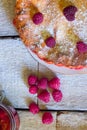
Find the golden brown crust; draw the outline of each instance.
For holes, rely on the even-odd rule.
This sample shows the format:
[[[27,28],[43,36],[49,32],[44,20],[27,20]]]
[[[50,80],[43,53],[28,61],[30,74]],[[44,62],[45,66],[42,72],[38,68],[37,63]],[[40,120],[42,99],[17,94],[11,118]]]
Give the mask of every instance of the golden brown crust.
[[[79,54],[76,48],[76,43],[81,40],[85,42],[87,45],[87,34],[84,33],[87,31],[87,29],[85,28],[87,21],[87,17],[86,19],[87,13],[87,1],[83,0],[77,0],[79,1],[73,0],[49,0],[45,1],[41,0],[17,0],[16,5],[16,17],[15,15],[16,26],[20,35],[21,38],[27,47],[29,47],[33,52],[37,54],[39,58],[47,62],[48,63],[53,63],[59,66],[66,66],[70,68],[75,68],[79,69],[80,68],[87,67],[87,53],[81,54]],[[75,5],[78,9],[78,13],[77,11],[76,17],[74,22],[70,22],[66,20],[64,16],[62,11],[64,7],[69,5]],[[44,16],[44,22],[39,25],[35,25],[32,21],[32,19],[33,15],[37,12],[42,12]],[[50,49],[50,48],[47,47],[44,41],[46,38],[46,37],[50,36],[51,35],[55,38],[57,43],[55,47]],[[81,33],[82,30],[82,35]]]

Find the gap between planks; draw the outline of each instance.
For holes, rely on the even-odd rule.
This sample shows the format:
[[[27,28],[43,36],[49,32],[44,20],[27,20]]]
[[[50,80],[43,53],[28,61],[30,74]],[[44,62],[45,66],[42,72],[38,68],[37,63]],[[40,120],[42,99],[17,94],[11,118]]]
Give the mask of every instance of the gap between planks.
[[[0,89],[1,89],[5,90],[7,101],[6,99],[5,102],[6,104],[8,99],[8,104],[9,102],[16,108],[28,108],[28,106],[31,101],[32,100],[36,102],[37,102],[37,96],[32,96],[28,91],[28,87],[29,87],[27,82],[28,74],[29,76],[32,72],[33,73],[37,75],[38,71],[38,62],[31,57],[33,56],[30,55],[25,47],[19,38],[15,39],[10,39],[11,38],[7,39],[0,39]]]
[[[25,99],[31,97],[37,102],[37,94],[35,98],[34,99],[32,95],[29,95],[27,85],[27,77],[31,72],[36,73],[40,77],[45,76],[49,78],[50,79],[56,74],[54,73],[44,66],[40,64],[31,57],[27,50],[19,38],[15,39],[10,39],[0,39],[0,73],[1,71],[0,79],[0,83],[3,87],[4,90],[5,88],[7,98],[11,101],[12,105],[17,108],[28,108],[28,103],[31,100],[27,99],[27,105]],[[63,100],[59,103],[54,103],[54,102],[51,96],[51,101],[49,104],[45,104],[42,102],[38,100],[38,102],[40,109],[59,110],[79,110],[86,111],[87,109],[87,74],[71,76],[67,76],[61,75],[58,74],[58,76],[61,80],[61,86],[60,88],[63,93]],[[24,70],[24,75],[21,75],[21,72],[24,67],[28,69]],[[24,78],[24,83],[23,81]],[[16,95],[16,99],[15,97]]]
[[[13,24],[13,20],[15,11],[15,6],[16,0],[0,0],[0,22],[1,20],[0,25],[0,36],[8,36],[12,35],[13,36],[18,35],[18,34]]]

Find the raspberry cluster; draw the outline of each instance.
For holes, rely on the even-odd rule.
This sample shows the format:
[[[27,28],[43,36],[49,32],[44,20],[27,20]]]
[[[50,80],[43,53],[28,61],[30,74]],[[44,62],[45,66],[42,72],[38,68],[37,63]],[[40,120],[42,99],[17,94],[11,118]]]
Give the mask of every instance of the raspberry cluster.
[[[47,103],[50,101],[50,93],[48,92],[48,88],[52,89],[53,90],[52,95],[52,96],[54,100],[54,101],[58,102],[61,101],[62,97],[62,92],[59,90],[60,86],[60,79],[57,77],[52,78],[50,81],[45,77],[44,77],[40,79],[39,79],[34,75],[30,75],[28,78],[28,83],[30,87],[29,88],[29,92],[32,94],[38,94],[37,98],[38,96],[38,100],[39,99],[44,102]],[[40,93],[38,93],[38,90],[40,90]]]
[[[52,89],[52,96],[55,102],[60,102],[62,100],[62,96],[63,96],[61,91],[59,90],[60,86],[60,79],[57,77],[55,77],[50,80],[49,80],[45,77],[44,77],[40,79],[38,79],[38,77],[34,75],[29,75],[28,79],[29,91],[31,94],[37,94],[38,99],[44,102],[45,103],[49,103],[50,101],[51,94],[48,90],[48,88]],[[45,124],[49,124],[53,122],[53,117],[51,113],[49,112],[45,112],[42,117],[42,123]],[[30,112],[34,113],[32,114],[37,114],[39,111],[40,110],[37,104],[33,102],[29,105]]]

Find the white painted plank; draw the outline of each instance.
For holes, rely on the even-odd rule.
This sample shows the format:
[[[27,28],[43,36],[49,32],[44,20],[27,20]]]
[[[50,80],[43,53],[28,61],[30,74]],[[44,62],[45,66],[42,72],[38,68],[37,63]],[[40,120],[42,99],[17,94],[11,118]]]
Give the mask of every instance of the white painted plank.
[[[57,130],[87,130],[87,113],[86,112],[82,113],[74,112],[63,112],[65,113],[61,112],[57,117]]]
[[[33,96],[28,92],[27,78],[30,73],[34,73],[37,74],[38,70],[38,64],[31,56],[28,52],[24,45],[23,44],[19,39],[5,39],[1,40],[0,38],[0,89],[1,89],[5,90],[6,96],[6,97],[13,106],[17,108],[27,108],[28,104],[33,100],[37,102],[37,95]]]
[[[14,11],[15,4],[16,0],[0,0],[0,36],[7,36],[12,35],[10,36],[14,35],[18,35],[14,26],[13,25]]]
[[[20,130],[39,130],[37,129],[44,130],[51,130],[49,129],[54,130],[87,130],[87,112],[82,112],[84,113],[78,112],[51,112],[54,118],[54,122],[52,124],[48,125],[46,125],[42,124],[42,116],[43,112],[38,113],[40,114],[32,115],[30,112],[26,111],[18,111],[18,112],[20,119]]]
[[[18,114],[19,112],[20,122],[20,130],[40,130],[38,129],[43,130],[56,130],[56,115],[57,113],[56,112],[52,112],[52,113],[54,120],[52,124],[48,125],[44,125],[42,122],[42,114],[44,113],[40,112],[39,114],[34,115],[29,112],[27,112],[19,111]]]
[[[50,70],[50,69],[39,63],[39,73],[38,74],[39,78],[46,77],[50,80],[51,79],[55,76],[56,76],[56,73]]]
[[[60,79],[61,83],[60,90],[61,90],[63,94],[63,98],[61,102],[58,103],[54,102],[53,98],[52,97],[51,95],[51,100],[50,102],[46,104],[43,102],[39,100],[38,101],[39,105],[41,109],[45,109],[48,108],[46,109],[57,110],[87,110],[87,74],[77,75],[60,75],[56,74]],[[49,68],[43,67],[45,66],[39,64],[39,73],[40,77],[45,76],[49,77],[53,77],[55,74],[51,71],[47,69]]]
[[[28,74],[32,72],[37,73],[38,65],[38,63],[32,58],[23,44],[19,39],[2,39],[4,40],[0,40],[0,86],[1,84],[0,89],[4,89],[5,90],[7,99],[12,103],[12,105],[18,108],[27,108],[28,105],[31,100],[37,101],[37,95],[33,96],[28,93],[27,80],[27,78]],[[61,75],[57,75],[60,77],[61,81],[61,86],[60,88],[63,93],[63,100],[59,103],[55,103],[51,96],[51,100],[50,103],[46,104],[45,104],[40,101],[39,100],[39,105],[41,109],[48,108],[46,109],[57,110],[68,110],[66,109],[73,110],[87,110],[87,74],[82,74],[84,75],[67,76]],[[39,64],[39,77],[43,76],[47,76],[50,80],[55,74],[47,68]]]

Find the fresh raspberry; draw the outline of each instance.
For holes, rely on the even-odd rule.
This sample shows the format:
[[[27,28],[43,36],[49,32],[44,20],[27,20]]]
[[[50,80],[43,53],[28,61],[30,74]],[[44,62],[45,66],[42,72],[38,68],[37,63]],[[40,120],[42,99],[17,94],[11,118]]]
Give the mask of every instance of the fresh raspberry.
[[[36,85],[38,79],[37,78],[35,75],[30,75],[28,78],[28,84],[31,85]]]
[[[50,94],[47,90],[43,90],[38,96],[38,98],[46,103],[48,103],[50,100]]]
[[[52,94],[54,101],[59,102],[61,101],[63,96],[61,91],[59,90],[54,90],[52,93]]]
[[[35,85],[33,85],[29,87],[29,92],[32,94],[36,94],[38,91],[38,87]]]
[[[45,41],[46,45],[51,48],[53,48],[55,46],[56,42],[54,38],[52,37],[48,37]]]
[[[48,84],[48,85],[50,88],[58,90],[60,86],[60,79],[56,77],[55,77],[49,81]]]
[[[29,106],[30,112],[34,114],[36,114],[40,111],[38,105],[36,103],[32,102]]]
[[[34,15],[32,21],[33,19],[34,24],[38,25],[39,24],[43,22],[43,14],[39,12]]]
[[[46,89],[47,87],[48,79],[46,78],[41,78],[38,83],[38,88],[42,89]]]
[[[69,6],[65,8],[64,7],[63,13],[66,18],[68,21],[72,21],[75,20],[75,13],[77,12],[77,8],[74,6],[71,5]]]
[[[77,48],[79,53],[83,53],[87,52],[87,44],[83,43],[85,42],[80,41],[78,42],[77,43]]]
[[[51,124],[53,121],[53,117],[51,113],[49,112],[45,112],[42,117],[42,120],[43,124]]]

